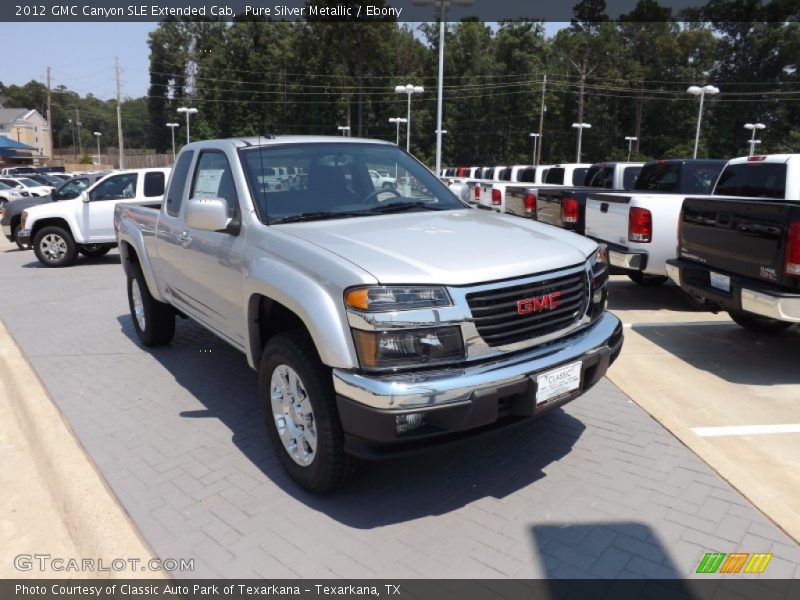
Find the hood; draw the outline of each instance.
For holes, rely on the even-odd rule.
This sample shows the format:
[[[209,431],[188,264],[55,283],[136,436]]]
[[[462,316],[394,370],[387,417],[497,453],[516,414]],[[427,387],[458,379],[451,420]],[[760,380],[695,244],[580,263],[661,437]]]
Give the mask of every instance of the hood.
[[[422,284],[466,285],[523,276],[567,267],[582,263],[596,248],[595,242],[581,236],[527,219],[474,209],[452,211],[424,212],[278,225],[282,231],[332,252],[369,272],[382,284]]]

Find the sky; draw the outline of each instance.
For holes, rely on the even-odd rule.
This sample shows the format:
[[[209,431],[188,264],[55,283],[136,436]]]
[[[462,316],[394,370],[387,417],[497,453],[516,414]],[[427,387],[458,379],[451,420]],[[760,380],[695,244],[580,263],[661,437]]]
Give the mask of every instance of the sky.
[[[158,24],[153,22],[141,23],[63,23],[0,23],[0,35],[7,47],[19,49],[14,56],[7,54],[0,70],[0,82],[6,85],[28,83],[31,79],[45,82],[46,67],[50,65],[52,87],[63,85],[83,95],[90,93],[102,99],[109,99],[115,96],[114,71],[114,57],[118,56],[121,69],[122,97],[138,97],[146,95],[149,84],[149,50],[147,46],[147,36]],[[546,34],[550,36],[564,26],[560,23],[545,23]]]

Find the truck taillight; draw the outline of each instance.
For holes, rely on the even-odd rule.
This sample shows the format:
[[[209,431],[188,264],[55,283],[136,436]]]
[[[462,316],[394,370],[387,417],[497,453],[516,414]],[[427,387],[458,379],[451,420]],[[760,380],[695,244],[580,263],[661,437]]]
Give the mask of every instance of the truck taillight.
[[[561,217],[562,223],[577,223],[579,219],[579,205],[577,199],[570,197],[564,197],[562,204]]]
[[[628,240],[634,242],[646,243],[651,242],[652,236],[652,215],[650,211],[646,209],[638,207],[631,207],[629,210],[629,223]]]
[[[794,221],[789,224],[787,232],[784,271],[787,276],[800,277],[800,221]]]
[[[526,192],[524,198],[524,207],[526,212],[531,214],[535,214],[537,210],[537,196],[530,192]]]
[[[493,206],[494,205],[500,205],[501,203],[501,193],[499,189],[492,189],[491,194],[491,198]]]
[[[475,191],[475,198],[478,199],[480,198],[480,185],[475,185],[474,189]]]

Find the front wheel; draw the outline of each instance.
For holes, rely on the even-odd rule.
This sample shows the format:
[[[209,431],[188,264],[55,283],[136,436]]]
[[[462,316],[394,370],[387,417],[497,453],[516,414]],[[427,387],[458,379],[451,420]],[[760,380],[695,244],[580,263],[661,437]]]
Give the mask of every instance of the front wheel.
[[[646,287],[655,287],[663,284],[668,281],[668,277],[659,275],[651,275],[640,272],[630,272],[628,276],[631,280],[639,285]]]
[[[744,328],[756,332],[766,334],[776,334],[781,332],[792,326],[792,323],[782,321],[753,314],[748,312],[736,310],[729,310],[729,315],[735,323]]]
[[[39,261],[46,267],[62,267],[71,265],[75,260],[78,248],[70,232],[63,228],[56,226],[48,226],[41,229],[34,235],[33,245],[34,251]]]
[[[151,295],[139,265],[133,265],[130,270],[127,282],[128,301],[134,328],[140,341],[146,346],[151,347],[166,345],[173,339],[175,330],[175,310],[169,305],[158,301]]]
[[[259,392],[269,436],[284,468],[294,481],[309,492],[320,494],[336,489],[346,482],[353,473],[356,459],[344,451],[344,436],[339,417],[329,368],[323,365],[311,340],[303,330],[277,334],[265,346],[259,369]]]
[[[111,245],[101,244],[84,244],[79,247],[79,253],[88,258],[94,258],[101,257],[108,253],[111,249]]]

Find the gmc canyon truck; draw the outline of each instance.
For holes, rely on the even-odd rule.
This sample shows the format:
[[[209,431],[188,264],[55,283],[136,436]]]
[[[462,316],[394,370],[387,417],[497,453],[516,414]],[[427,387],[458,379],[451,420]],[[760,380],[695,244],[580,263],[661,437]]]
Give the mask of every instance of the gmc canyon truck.
[[[587,171],[581,186],[551,187],[540,189],[536,203],[536,217],[538,221],[556,226],[583,234],[585,227],[585,212],[587,195],[600,190],[632,190],[644,163],[605,162],[592,165]]]
[[[667,261],[668,276],[685,291],[704,300],[714,310],[724,310],[742,327],[764,333],[776,333],[800,322],[800,154],[747,157],[731,161],[720,176],[715,191],[720,197],[708,196],[685,199],[681,213],[678,258]]]
[[[676,257],[678,220],[683,201],[689,195],[711,194],[715,183],[727,161],[721,160],[678,160],[651,161],[642,168],[633,190],[628,193],[604,193],[588,195],[585,216],[585,235],[606,246],[609,266],[612,272],[628,275],[631,280],[642,286],[656,286],[667,282],[666,261]]]
[[[620,320],[606,311],[607,269],[597,258],[597,245],[584,237],[531,222],[476,209],[458,200],[429,169],[394,144],[354,138],[286,136],[202,141],[184,146],[178,157],[160,210],[124,205],[116,207],[115,221],[134,330],[146,347],[168,344],[174,335],[176,314],[190,317],[245,354],[249,365],[258,372],[259,394],[269,436],[286,471],[302,487],[320,494],[345,482],[358,457],[374,459],[417,450],[535,417],[579,396],[599,380],[622,348]],[[262,172],[276,166],[300,167],[309,176],[290,189],[266,188]],[[398,188],[375,188],[367,171],[371,168],[398,170]],[[482,252],[474,253],[476,239],[481,241]]]

